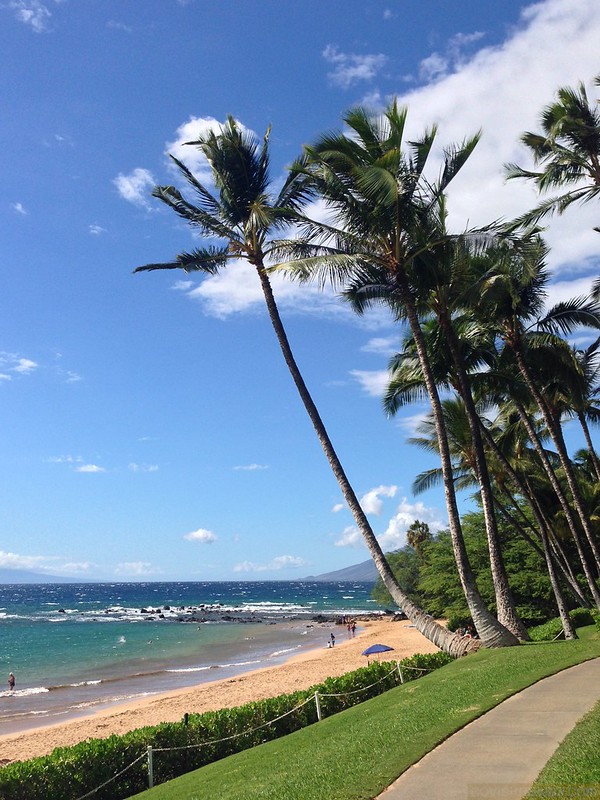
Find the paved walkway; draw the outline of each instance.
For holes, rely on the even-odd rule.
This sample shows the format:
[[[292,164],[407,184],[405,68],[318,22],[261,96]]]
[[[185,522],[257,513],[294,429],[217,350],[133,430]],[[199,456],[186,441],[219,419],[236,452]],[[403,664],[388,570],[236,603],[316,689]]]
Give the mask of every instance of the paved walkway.
[[[521,800],[557,747],[578,720],[600,700],[600,658],[570,668],[547,678],[511,697],[452,736],[410,768],[379,796],[382,800],[513,800]]]

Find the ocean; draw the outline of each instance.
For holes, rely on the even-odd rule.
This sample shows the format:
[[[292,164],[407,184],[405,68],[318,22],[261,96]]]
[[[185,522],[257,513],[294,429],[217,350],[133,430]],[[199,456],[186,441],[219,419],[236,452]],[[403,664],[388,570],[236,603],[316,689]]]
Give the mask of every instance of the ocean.
[[[243,582],[54,584],[0,585],[0,678],[0,735],[68,720],[114,704],[222,678],[282,662],[304,650],[325,647],[335,617],[381,613],[382,609],[370,598],[372,584],[345,582],[297,582]],[[16,689],[8,690],[8,672],[16,676]]]

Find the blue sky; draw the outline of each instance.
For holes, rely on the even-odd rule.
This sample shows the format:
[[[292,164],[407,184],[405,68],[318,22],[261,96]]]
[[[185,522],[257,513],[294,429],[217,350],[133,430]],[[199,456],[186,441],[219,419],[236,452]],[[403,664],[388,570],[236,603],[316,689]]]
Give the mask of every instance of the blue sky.
[[[340,128],[342,112],[360,102],[378,110],[394,95],[409,106],[410,134],[438,122],[440,147],[483,129],[482,141],[450,193],[451,224],[459,228],[519,214],[536,202],[531,187],[503,180],[503,162],[530,163],[517,138],[522,131],[537,128],[537,115],[559,86],[591,81],[599,71],[600,7],[596,0],[418,2],[235,0],[4,0],[0,1],[3,123],[0,130],[3,192],[0,213],[3,312],[0,318],[0,566],[36,570],[80,579],[159,580],[291,579],[346,566],[368,558],[283,365],[252,274],[242,263],[221,277],[204,280],[173,273],[131,274],[136,265],[169,259],[194,242],[188,229],[149,195],[154,184],[174,182],[166,152],[181,153],[200,174],[206,168],[183,142],[232,115],[260,135],[271,122],[272,173],[277,181],[301,148],[325,130]],[[413,407],[392,421],[384,418],[380,402],[385,366],[402,335],[380,313],[356,320],[334,296],[276,280],[275,290],[296,356],[353,484],[386,550],[403,545],[405,530],[416,517],[439,529],[447,521],[440,491],[413,498],[410,486],[416,473],[433,465],[429,458],[404,442],[425,409]],[[553,279],[550,300],[582,294],[598,274],[597,208],[588,205],[548,223]]]

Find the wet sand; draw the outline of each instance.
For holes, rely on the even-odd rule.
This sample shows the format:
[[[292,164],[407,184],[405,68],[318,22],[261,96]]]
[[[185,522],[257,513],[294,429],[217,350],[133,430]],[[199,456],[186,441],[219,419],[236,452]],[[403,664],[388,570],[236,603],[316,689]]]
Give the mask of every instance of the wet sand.
[[[140,727],[181,720],[185,713],[196,713],[241,705],[253,701],[308,688],[332,676],[338,676],[368,664],[362,652],[373,643],[381,643],[394,647],[394,652],[382,660],[397,660],[413,654],[434,652],[438,649],[405,621],[394,621],[387,619],[359,623],[363,629],[352,640],[342,626],[330,626],[336,637],[335,647],[313,650],[293,657],[283,664],[244,673],[236,677],[215,681],[122,705],[116,705],[89,716],[41,728],[0,736],[0,765],[47,754],[57,747],[73,745],[89,738],[103,738],[113,734],[121,734]]]

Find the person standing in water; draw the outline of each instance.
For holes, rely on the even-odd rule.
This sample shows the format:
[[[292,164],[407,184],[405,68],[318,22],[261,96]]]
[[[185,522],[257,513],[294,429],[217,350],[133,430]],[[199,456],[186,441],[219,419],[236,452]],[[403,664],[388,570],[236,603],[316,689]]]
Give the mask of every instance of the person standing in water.
[[[15,687],[15,678],[14,674],[10,671],[8,679],[8,683],[10,691],[13,691]]]

